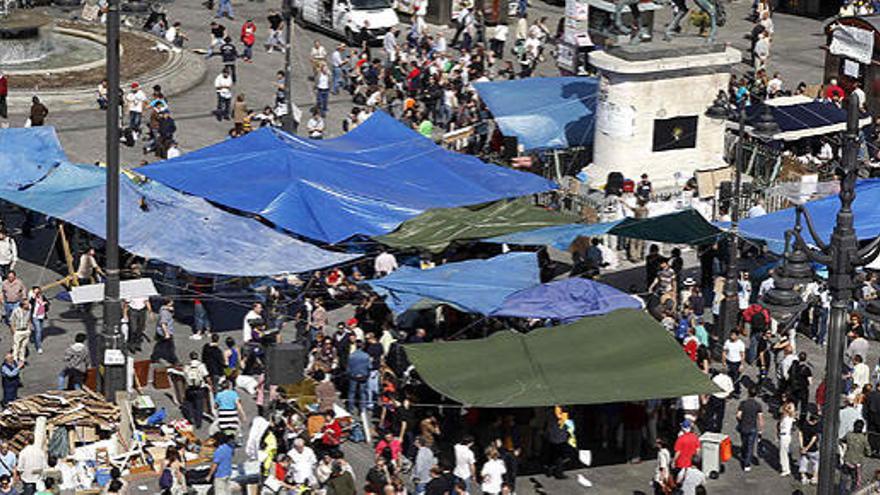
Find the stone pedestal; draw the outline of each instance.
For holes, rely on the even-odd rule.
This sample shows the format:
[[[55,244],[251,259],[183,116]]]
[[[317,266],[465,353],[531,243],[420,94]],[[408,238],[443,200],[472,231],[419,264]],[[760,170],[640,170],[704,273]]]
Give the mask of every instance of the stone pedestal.
[[[736,49],[720,45],[674,43],[616,47],[590,54],[590,64],[598,69],[600,77],[594,145],[594,161],[587,169],[593,186],[604,184],[609,172],[621,172],[627,178],[637,180],[642,173],[648,173],[656,189],[684,183],[696,170],[716,168],[723,165],[722,159],[724,123],[706,117],[705,112],[715,99],[719,90],[726,90],[731,66],[741,60],[741,53]]]

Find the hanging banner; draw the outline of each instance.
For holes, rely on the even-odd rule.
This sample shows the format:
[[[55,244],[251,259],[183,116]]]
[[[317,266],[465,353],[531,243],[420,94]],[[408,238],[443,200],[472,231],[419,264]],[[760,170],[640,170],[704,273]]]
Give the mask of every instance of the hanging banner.
[[[563,38],[565,42],[573,46],[590,46],[593,44],[589,35],[589,3],[585,0],[566,0],[565,5],[565,12],[564,31]]]
[[[857,61],[863,64],[871,64],[873,56],[874,32],[852,26],[838,25],[833,29],[832,40],[829,47],[830,53]]]

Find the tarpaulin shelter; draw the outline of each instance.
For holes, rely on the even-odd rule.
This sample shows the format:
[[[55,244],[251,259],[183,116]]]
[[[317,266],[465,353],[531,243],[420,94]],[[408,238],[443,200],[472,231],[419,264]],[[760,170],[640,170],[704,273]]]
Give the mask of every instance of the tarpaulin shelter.
[[[426,270],[409,267],[403,267],[384,277],[365,282],[378,294],[385,297],[386,303],[394,313],[399,314],[426,299],[452,305],[464,311],[481,314],[489,314],[500,305],[509,294],[540,284],[540,275],[537,257],[534,253],[514,252],[482,260],[470,260],[454,263],[450,263]]]
[[[120,244],[122,248],[146,258],[158,259],[196,273],[254,276],[313,270],[352,260],[358,256],[324,250],[275,230],[254,219],[231,214],[214,206],[202,199],[186,195],[155,182],[136,183],[123,174],[120,178]],[[91,165],[76,165],[68,163],[53,131],[49,128],[0,130],[0,198],[26,208],[63,220],[100,237],[105,237],[105,189],[106,169]],[[29,178],[25,184],[20,178]]]
[[[468,207],[433,209],[403,223],[396,231],[373,239],[388,246],[398,248],[417,248],[436,253],[441,252],[454,241],[477,240],[508,233],[570,223],[577,218],[564,214],[534,205],[530,199],[521,198],[515,200],[503,201],[475,207]]]
[[[785,240],[785,231],[794,228],[796,219],[796,208],[788,208],[757,217],[742,219],[739,223],[739,234],[744,237],[766,242],[773,251],[782,252]],[[853,205],[854,226],[858,240],[868,240],[880,235],[880,215],[877,210],[880,203],[880,179],[865,179],[858,182],[855,189],[856,195]],[[824,242],[828,243],[836,221],[836,215],[840,208],[840,201],[837,194],[806,203],[804,207],[810,214],[816,232]],[[804,237],[809,240],[810,235]]]
[[[581,278],[571,278],[543,284],[511,294],[492,312],[492,316],[504,316],[530,318],[552,319],[557,321],[568,322],[584,317],[605,314],[622,308],[641,309],[643,305],[640,299],[608,285],[598,282]]]
[[[441,394],[465,405],[477,407],[534,407],[558,405],[580,405],[667,398],[718,392],[717,386],[688,359],[681,347],[663,327],[641,310],[624,309],[602,316],[582,319],[567,325],[537,329],[525,335],[512,331],[495,333],[486,339],[404,345],[405,352],[424,382]]]
[[[658,242],[680,244],[700,244],[714,240],[721,231],[709,222],[697,211],[692,208],[642,219],[628,218],[617,221],[593,224],[580,224],[564,225],[514,233],[486,239],[486,242],[502,243],[522,245],[550,245],[560,249],[566,249],[578,236],[595,236],[607,234],[629,238],[640,239]]]
[[[593,141],[598,84],[598,79],[589,77],[542,77],[493,82],[482,82],[473,84],[479,96],[489,109],[502,134],[517,137],[518,143],[524,146],[525,150],[554,149],[591,145]]]
[[[314,240],[336,243],[357,235],[376,236],[391,232],[403,222],[431,208],[465,206],[527,195],[554,189],[554,183],[536,175],[482,162],[478,158],[446,150],[379,110],[365,122],[343,136],[326,140],[313,140],[266,128],[189,153],[177,158],[141,167],[138,171],[151,178],[177,189],[241,211],[259,215],[280,227]]]
[[[807,137],[845,131],[847,118],[846,110],[832,103],[812,100],[802,96],[794,96],[766,101],[769,103],[759,103],[746,107],[746,116],[747,131],[751,131],[757,123],[761,120],[765,104],[769,107],[772,118],[779,126],[780,130],[770,138],[774,140],[795,141]],[[868,125],[871,121],[870,116],[860,119],[860,125]]]

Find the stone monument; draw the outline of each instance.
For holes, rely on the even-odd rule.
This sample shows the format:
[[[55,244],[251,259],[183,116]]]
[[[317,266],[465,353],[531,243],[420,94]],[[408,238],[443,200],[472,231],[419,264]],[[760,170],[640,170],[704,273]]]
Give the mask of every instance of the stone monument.
[[[732,65],[741,62],[741,52],[723,44],[707,43],[705,39],[693,37],[677,37],[673,40],[638,43],[622,43],[589,53],[589,62],[600,78],[596,115],[593,163],[586,169],[593,185],[603,185],[609,172],[621,172],[627,178],[637,180],[642,173],[648,173],[656,189],[682,185],[696,170],[717,168],[725,165],[722,158],[725,123],[705,117],[705,111],[712,103],[720,90],[726,90]]]

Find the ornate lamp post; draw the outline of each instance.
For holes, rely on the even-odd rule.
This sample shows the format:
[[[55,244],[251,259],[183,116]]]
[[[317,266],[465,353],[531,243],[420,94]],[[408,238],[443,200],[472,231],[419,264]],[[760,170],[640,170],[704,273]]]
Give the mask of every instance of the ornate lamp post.
[[[836,218],[836,223],[829,243],[825,243],[817,234],[808,211],[801,206],[797,207],[798,227],[793,232],[795,247],[806,255],[808,259],[828,267],[828,284],[831,294],[831,307],[825,381],[826,389],[820,449],[820,461],[818,494],[823,495],[834,494],[837,462],[840,396],[845,332],[848,312],[852,309],[856,286],[854,278],[856,268],[867,265],[880,254],[880,236],[860,250],[854,227],[852,205],[855,198],[855,186],[858,170],[856,157],[858,146],[859,112],[858,96],[850,95],[847,104],[847,128],[844,138],[844,150],[841,184],[839,195],[841,205]],[[808,246],[800,232],[799,221],[804,219],[815,248]]]

